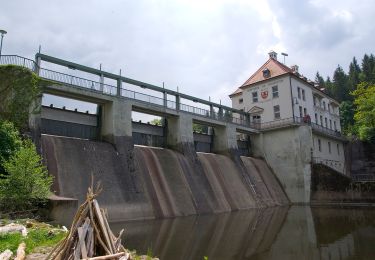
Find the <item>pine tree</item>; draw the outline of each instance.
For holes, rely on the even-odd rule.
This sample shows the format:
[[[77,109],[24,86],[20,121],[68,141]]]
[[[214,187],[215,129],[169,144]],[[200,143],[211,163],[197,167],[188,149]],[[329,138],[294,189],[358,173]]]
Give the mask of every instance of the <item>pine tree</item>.
[[[340,65],[339,64],[334,73],[332,87],[333,85],[332,91],[333,97],[340,102],[351,99],[349,92],[348,83],[348,77]]]
[[[315,81],[319,86],[320,88],[324,88],[325,86],[325,82],[323,78],[319,73],[318,71],[316,74]]]
[[[355,57],[353,57],[353,59],[349,66],[348,85],[348,90],[350,91],[354,91],[359,83],[360,83],[360,75],[361,71],[360,66],[359,66]]]

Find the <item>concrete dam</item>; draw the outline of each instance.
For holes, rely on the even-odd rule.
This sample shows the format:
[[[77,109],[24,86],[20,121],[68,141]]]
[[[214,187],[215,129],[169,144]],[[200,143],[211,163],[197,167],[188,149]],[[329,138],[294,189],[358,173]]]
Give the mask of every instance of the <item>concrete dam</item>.
[[[130,149],[119,151],[110,143],[86,140],[82,139],[42,135],[41,140],[42,152],[50,173],[54,175],[54,190],[59,196],[79,199],[80,203],[84,201],[87,189],[90,185],[92,175],[96,181],[101,180],[103,191],[98,200],[107,210],[112,221],[159,218],[234,211],[244,209],[282,205],[288,204],[289,200],[270,169],[263,160],[241,156],[231,158],[228,156],[209,153],[197,153],[183,154],[173,150],[155,147],[134,146],[134,150]]]
[[[160,218],[235,211],[244,209],[269,207],[288,204],[294,202],[288,187],[289,182],[280,184],[279,180],[283,181],[283,176],[291,176],[295,179],[291,174],[280,174],[277,167],[268,161],[278,175],[277,178],[265,160],[248,157],[252,154],[267,158],[258,154],[262,151],[262,141],[267,142],[257,123],[253,121],[247,112],[171,90],[129,78],[38,53],[35,61],[17,56],[7,56],[4,62],[11,64],[22,64],[47,81],[42,90],[43,94],[95,105],[96,112],[73,110],[43,103],[42,96],[35,101],[32,107],[37,109],[29,115],[29,126],[33,140],[41,153],[50,174],[54,176],[53,192],[63,201],[67,198],[77,199],[79,203],[84,201],[93,176],[95,182],[101,181],[103,190],[99,200],[102,206],[108,209],[109,216],[112,221]],[[132,119],[135,112],[160,117],[161,125],[146,124]],[[62,206],[65,202],[57,202],[58,213],[54,216],[68,215],[67,207]],[[204,133],[194,131],[194,125],[201,125],[211,130]],[[67,69],[84,74],[87,78],[65,74]],[[42,61],[55,68],[62,67],[61,72],[40,66]],[[70,203],[70,210],[77,206]],[[91,80],[99,76],[99,81]]]

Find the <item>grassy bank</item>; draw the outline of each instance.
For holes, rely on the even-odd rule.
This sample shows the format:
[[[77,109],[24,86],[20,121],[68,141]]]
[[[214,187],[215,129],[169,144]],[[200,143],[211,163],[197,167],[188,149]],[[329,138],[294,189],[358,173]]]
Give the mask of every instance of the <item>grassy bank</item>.
[[[15,233],[0,234],[0,253],[7,249],[11,250],[15,254],[18,247],[20,243],[24,242],[26,245],[26,253],[29,254],[33,252],[36,248],[41,247],[52,247],[65,237],[66,233],[63,229],[57,228],[47,224],[29,220],[19,220],[10,222],[14,223],[21,224],[27,227],[28,235],[24,238],[19,232]],[[4,220],[2,224],[6,224],[11,221]]]

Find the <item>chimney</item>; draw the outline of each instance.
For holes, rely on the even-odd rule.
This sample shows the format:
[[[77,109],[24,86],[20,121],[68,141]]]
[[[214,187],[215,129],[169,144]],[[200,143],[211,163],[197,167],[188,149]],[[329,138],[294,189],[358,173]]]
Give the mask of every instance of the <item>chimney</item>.
[[[268,53],[270,58],[277,60],[277,53],[274,51],[272,50]]]
[[[291,68],[294,73],[298,73],[299,68],[298,65],[292,65]]]

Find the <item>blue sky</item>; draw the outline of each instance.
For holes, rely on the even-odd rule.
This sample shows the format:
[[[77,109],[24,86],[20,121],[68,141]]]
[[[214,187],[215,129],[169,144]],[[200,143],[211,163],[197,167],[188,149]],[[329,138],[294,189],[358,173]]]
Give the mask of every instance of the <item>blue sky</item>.
[[[17,54],[32,58],[41,44],[43,53],[97,68],[101,62],[104,70],[116,73],[121,69],[123,75],[160,86],[164,81],[167,88],[174,89],[178,86],[181,92],[218,102],[230,105],[229,94],[244,82],[268,57],[267,53],[272,49],[279,53],[284,52],[289,54],[286,60],[287,65],[298,64],[302,73],[313,80],[317,70],[324,76],[330,75],[339,63],[346,70],[353,55],[360,60],[364,53],[373,53],[375,25],[372,21],[375,16],[375,2],[371,0],[352,1],[338,0],[329,1],[315,0],[309,1],[279,0],[252,1],[248,0],[152,0],[122,1],[118,0],[44,1],[13,0],[2,2],[0,8],[0,28],[9,31],[4,39],[3,54]]]

